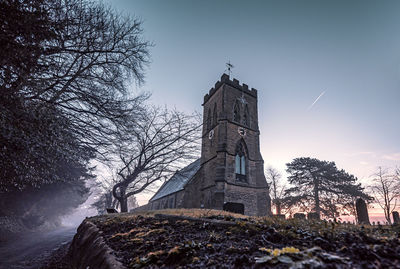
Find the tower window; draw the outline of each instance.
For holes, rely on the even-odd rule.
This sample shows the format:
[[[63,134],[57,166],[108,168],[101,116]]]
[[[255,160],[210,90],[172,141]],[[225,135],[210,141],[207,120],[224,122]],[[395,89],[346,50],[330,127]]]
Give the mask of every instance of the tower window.
[[[211,130],[211,119],[212,121],[211,116],[211,111],[209,108],[208,112],[207,123],[207,131]]]
[[[216,104],[214,104],[213,117],[213,126],[216,126],[217,124],[217,111]]]
[[[246,126],[250,126],[249,124],[250,120],[249,119],[249,114],[248,107],[247,104],[244,111],[243,120],[243,124]]]
[[[245,166],[245,160],[246,162],[245,156],[240,156],[237,154],[236,153],[235,160],[235,173],[238,175],[246,175]]]
[[[246,182],[246,159],[243,142],[241,142],[237,147],[235,157],[235,169],[236,179],[240,181]]]
[[[236,101],[234,106],[233,117],[233,121],[240,123],[240,107],[238,101]]]

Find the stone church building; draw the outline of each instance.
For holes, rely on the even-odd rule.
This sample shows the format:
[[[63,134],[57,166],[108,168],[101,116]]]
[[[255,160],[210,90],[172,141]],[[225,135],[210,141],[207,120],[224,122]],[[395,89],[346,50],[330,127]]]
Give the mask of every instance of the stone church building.
[[[246,84],[240,85],[237,79],[230,80],[228,74],[223,74],[221,78],[204,98],[203,109],[203,123],[201,157],[197,160],[181,170],[176,172],[169,180],[165,182],[150,200],[147,208],[152,209],[177,208],[208,208],[224,210],[255,216],[271,215],[271,201],[269,195],[268,186],[264,174],[263,160],[260,151],[257,100],[257,90],[248,88]]]

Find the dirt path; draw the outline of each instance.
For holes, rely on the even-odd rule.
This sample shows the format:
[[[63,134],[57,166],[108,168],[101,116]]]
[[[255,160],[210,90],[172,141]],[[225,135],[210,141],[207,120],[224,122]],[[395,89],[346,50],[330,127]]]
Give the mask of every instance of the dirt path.
[[[0,245],[0,269],[17,268],[40,268],[45,262],[53,251],[70,242],[76,232],[76,227],[63,227],[53,231],[44,233],[29,234],[20,239]]]

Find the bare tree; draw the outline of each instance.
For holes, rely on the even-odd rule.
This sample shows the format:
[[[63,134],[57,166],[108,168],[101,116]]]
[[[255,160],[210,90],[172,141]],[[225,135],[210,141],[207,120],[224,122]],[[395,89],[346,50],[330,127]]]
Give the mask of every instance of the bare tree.
[[[117,172],[119,181],[113,188],[113,196],[121,203],[121,212],[128,212],[127,201],[128,197],[139,193],[149,188],[156,182],[168,179],[183,163],[198,157],[199,146],[197,142],[199,139],[201,125],[197,116],[193,115],[189,116],[174,110],[161,109],[156,107],[151,107],[141,118],[137,120],[135,128],[132,132],[132,136],[130,142],[122,142],[118,149],[118,155],[121,165]]]
[[[102,174],[106,174],[106,176],[97,176],[96,181],[92,189],[96,194],[95,201],[92,206],[96,208],[99,214],[104,214],[107,208],[112,208],[119,209],[119,201],[114,198],[112,194],[112,189],[115,184],[118,183],[116,176],[112,169],[109,167],[101,167]]]
[[[44,107],[56,108],[70,122],[70,127],[74,132],[80,143],[92,148],[98,153],[105,155],[119,133],[127,129],[126,124],[130,123],[139,113],[141,103],[149,96],[145,94],[133,94],[129,87],[132,82],[139,84],[143,82],[145,67],[149,60],[148,48],[152,45],[143,39],[142,34],[141,21],[117,13],[111,8],[95,2],[83,0],[48,1],[43,9],[47,10],[48,23],[52,33],[51,38],[44,40],[39,55],[35,57],[36,71],[29,74],[21,75],[17,84],[12,85],[12,90],[20,95],[26,103],[36,104],[33,109],[40,110]]]
[[[143,94],[135,96],[127,89],[132,80],[140,84],[143,80],[144,67],[148,62],[148,47],[152,44],[142,39],[142,30],[140,21],[117,13],[110,8],[94,2],[79,0],[68,0],[66,1],[55,1],[51,11],[51,16],[55,22],[56,38],[47,43],[43,55],[38,60],[38,65],[47,67],[42,72],[34,74],[27,79],[24,98],[29,101],[40,101],[39,107],[51,105],[55,106],[61,110],[64,116],[68,118],[71,124],[70,128],[74,130],[81,143],[95,149],[97,153],[104,156],[115,139],[121,139],[119,133],[127,130],[126,125],[133,121],[140,110],[140,105],[148,96]]]
[[[82,178],[76,171],[87,169],[89,160],[95,158],[106,161],[113,144],[125,138],[136,118],[143,111],[142,102],[148,98],[147,94],[134,93],[129,86],[136,82],[138,86],[143,82],[145,68],[149,60],[148,48],[152,45],[143,39],[141,21],[117,13],[110,8],[95,1],[85,0],[39,0],[13,1],[0,1],[0,12],[3,19],[0,43],[3,52],[0,56],[0,88],[2,95],[0,99],[0,176],[2,180],[0,191],[10,191],[28,186],[40,187],[41,185],[65,180],[69,177]],[[63,167],[67,164],[78,164],[71,167]]]
[[[113,208],[118,210],[121,206],[119,201],[114,197],[112,192],[114,185],[119,182],[118,177],[115,170],[110,167],[101,167],[102,173],[108,176],[100,176],[96,177],[96,180],[94,186],[92,186],[92,191],[96,193],[95,202],[91,205],[96,208],[99,214],[104,214],[108,208]],[[135,196],[130,196],[127,200],[128,208],[132,209],[139,206],[137,200]]]
[[[276,211],[276,214],[281,215],[282,199],[284,195],[285,188],[285,184],[283,184],[281,180],[282,176],[276,169],[271,166],[270,166],[266,169],[265,174],[266,178],[269,185],[270,195],[272,199],[272,202],[275,207]]]
[[[370,186],[371,194],[375,199],[375,200],[384,211],[385,217],[389,224],[392,224],[390,216],[395,209],[398,205],[398,199],[400,199],[400,183],[398,179],[398,170],[397,168],[394,174],[389,173],[388,169],[382,169],[382,167],[379,167],[377,172],[373,176],[372,185]]]

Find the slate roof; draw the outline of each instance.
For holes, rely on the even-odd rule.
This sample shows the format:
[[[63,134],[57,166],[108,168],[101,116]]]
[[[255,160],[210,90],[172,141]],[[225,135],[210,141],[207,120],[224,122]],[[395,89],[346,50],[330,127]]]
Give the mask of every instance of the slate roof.
[[[200,168],[200,158],[182,169],[178,171],[167,181],[163,184],[157,192],[150,200],[150,201],[154,201],[161,198],[173,193],[183,190],[186,184],[197,172]]]

